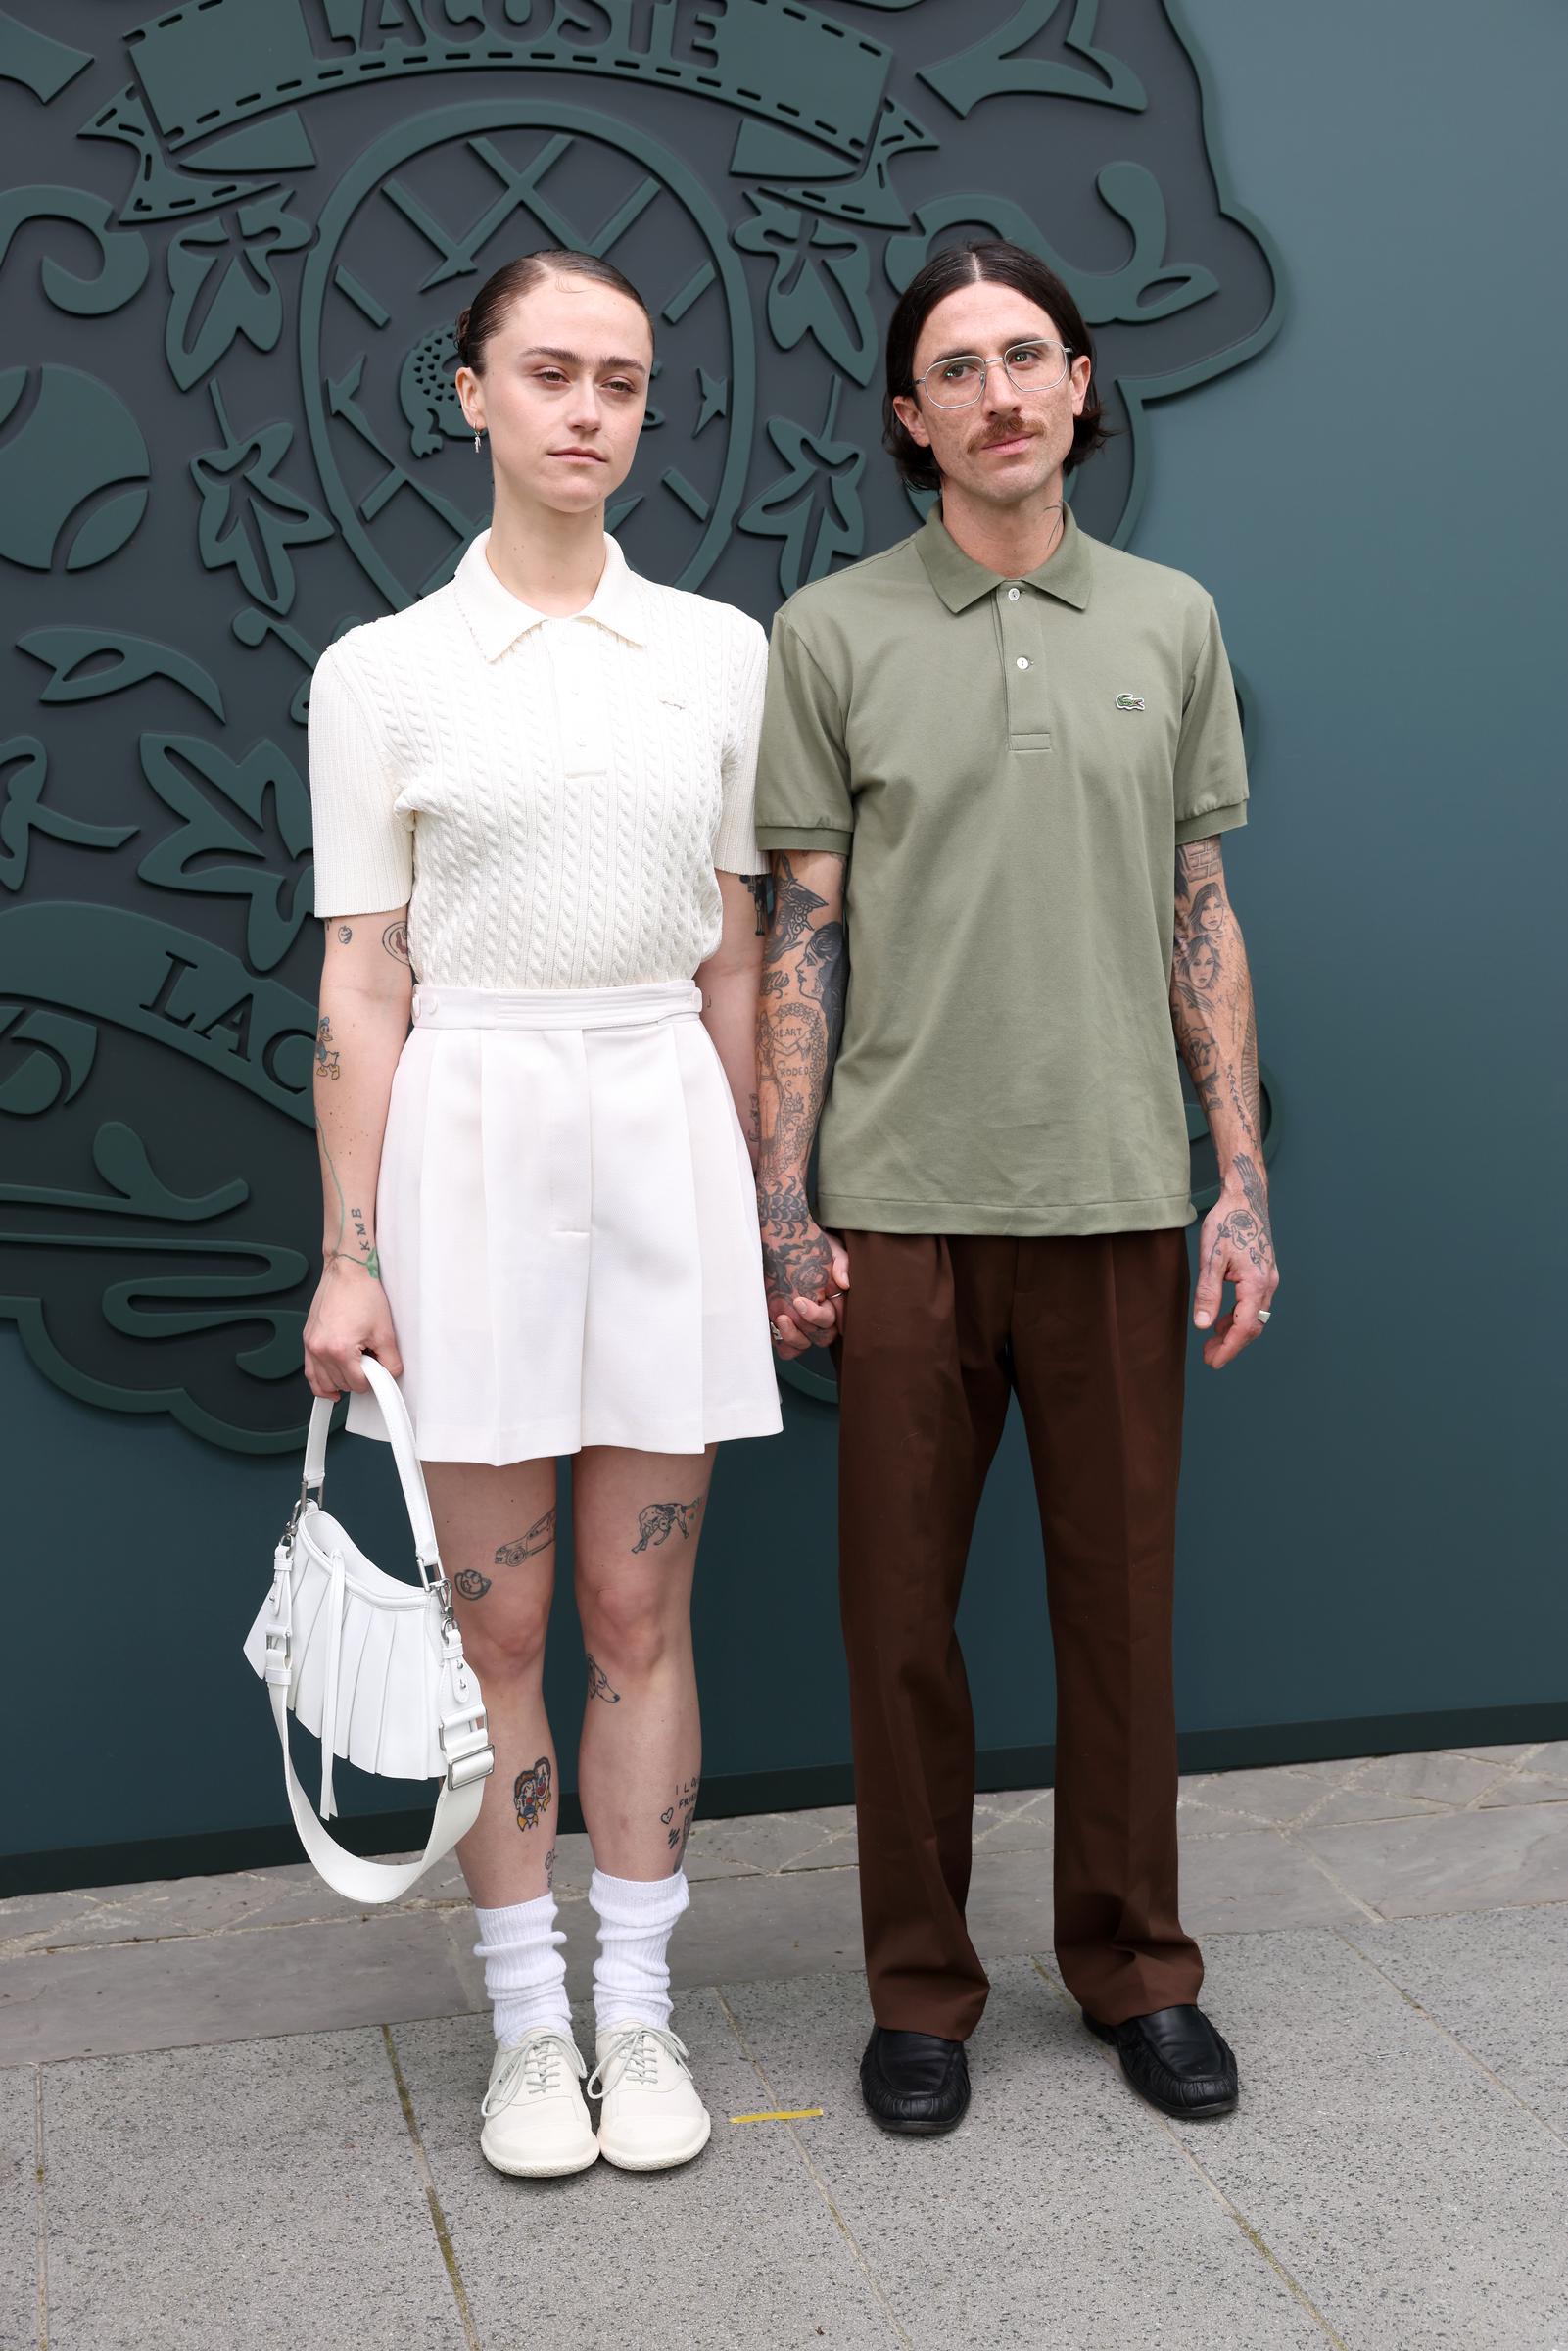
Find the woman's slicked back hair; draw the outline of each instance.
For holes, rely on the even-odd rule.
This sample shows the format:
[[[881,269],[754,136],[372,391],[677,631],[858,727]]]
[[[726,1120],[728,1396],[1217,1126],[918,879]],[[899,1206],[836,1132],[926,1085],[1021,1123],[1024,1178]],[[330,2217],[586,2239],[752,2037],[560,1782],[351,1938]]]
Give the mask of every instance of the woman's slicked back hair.
[[[493,272],[457,318],[455,336],[459,363],[482,375],[485,344],[499,329],[511,304],[549,280],[577,278],[600,283],[627,297],[642,311],[652,334],[652,318],[641,296],[628,278],[609,262],[595,255],[554,248],[519,257]]]

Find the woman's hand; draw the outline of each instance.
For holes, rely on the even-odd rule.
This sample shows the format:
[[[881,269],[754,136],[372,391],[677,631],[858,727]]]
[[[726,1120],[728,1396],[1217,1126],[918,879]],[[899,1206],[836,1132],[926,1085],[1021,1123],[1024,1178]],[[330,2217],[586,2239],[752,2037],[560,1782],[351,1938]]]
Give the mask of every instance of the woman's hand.
[[[344,1391],[368,1391],[369,1383],[358,1360],[363,1353],[372,1354],[395,1378],[404,1370],[387,1298],[379,1279],[356,1261],[336,1256],[327,1258],[307,1323],[304,1340],[306,1374],[313,1396],[334,1399]]]

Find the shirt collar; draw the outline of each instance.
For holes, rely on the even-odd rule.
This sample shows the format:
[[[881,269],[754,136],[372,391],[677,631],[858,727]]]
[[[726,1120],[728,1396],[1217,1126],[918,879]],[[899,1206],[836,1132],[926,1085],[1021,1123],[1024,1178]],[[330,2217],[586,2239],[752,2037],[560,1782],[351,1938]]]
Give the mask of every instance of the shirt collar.
[[[493,662],[522,637],[552,617],[535,610],[506,589],[489,565],[487,550],[491,534],[487,528],[473,540],[452,576],[458,605],[484,658]],[[615,538],[606,534],[604,568],[592,600],[573,620],[592,620],[637,647],[647,643],[638,580]]]
[[[943,522],[939,504],[933,505],[915,543],[933,587],[951,612],[957,614],[999,587],[1003,576],[976,562],[958,546]],[[1040,567],[1020,576],[1034,587],[1081,610],[1088,604],[1091,582],[1091,544],[1081,532],[1069,506],[1064,507],[1062,537],[1053,552]]]

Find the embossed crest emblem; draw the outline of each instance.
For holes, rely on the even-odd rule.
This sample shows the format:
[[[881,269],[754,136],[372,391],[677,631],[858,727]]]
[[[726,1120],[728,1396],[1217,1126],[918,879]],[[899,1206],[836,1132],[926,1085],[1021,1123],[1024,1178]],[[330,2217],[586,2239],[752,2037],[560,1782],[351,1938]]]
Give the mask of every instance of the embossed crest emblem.
[[[189,0],[111,33],[100,0],[54,0],[46,33],[0,28],[0,69],[35,93],[0,227],[13,363],[0,377],[0,576],[8,586],[9,741],[0,744],[0,1301],[41,1376],[99,1408],[168,1415],[218,1445],[258,1453],[301,1444],[309,1400],[299,1369],[319,1217],[310,1094],[316,981],[305,730],[312,663],[342,629],[438,588],[487,516],[488,481],[451,393],[455,313],[499,262],[541,245],[608,254],[643,292],[656,320],[658,365],[640,460],[610,520],[635,567],[769,615],[782,596],[905,533],[918,518],[879,446],[881,339],[895,295],[939,244],[993,233],[1028,244],[1065,276],[1096,333],[1115,442],[1072,485],[1084,525],[1125,543],[1151,460],[1147,409],[1260,350],[1276,324],[1274,270],[1206,141],[1202,79],[1173,3],[1116,13],[1089,0]]]

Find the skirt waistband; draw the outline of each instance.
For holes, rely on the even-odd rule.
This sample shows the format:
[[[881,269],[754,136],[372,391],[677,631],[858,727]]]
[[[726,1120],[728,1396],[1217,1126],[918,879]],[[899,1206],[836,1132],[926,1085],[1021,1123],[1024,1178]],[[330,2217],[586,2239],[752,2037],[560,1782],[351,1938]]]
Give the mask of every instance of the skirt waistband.
[[[416,1026],[449,1028],[579,1029],[622,1028],[652,1025],[701,1014],[701,991],[693,982],[672,982],[576,990],[554,989],[513,990],[419,984],[412,992],[411,1015]]]

